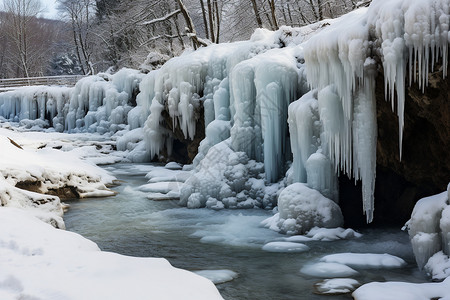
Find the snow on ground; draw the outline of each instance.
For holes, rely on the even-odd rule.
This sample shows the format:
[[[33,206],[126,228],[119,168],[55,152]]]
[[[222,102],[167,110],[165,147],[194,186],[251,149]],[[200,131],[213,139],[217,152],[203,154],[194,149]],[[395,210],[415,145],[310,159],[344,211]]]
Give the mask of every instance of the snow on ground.
[[[366,284],[357,289],[352,295],[357,300],[397,300],[401,299],[410,300],[439,299],[445,300],[450,299],[450,277],[440,283],[424,283],[418,284],[402,282],[374,282]]]
[[[2,166],[0,173],[10,184],[15,185],[21,182],[29,182],[38,184],[38,190],[42,193],[46,193],[50,190],[54,190],[66,187],[74,187],[81,198],[99,195],[105,196],[115,194],[107,189],[106,185],[112,184],[115,178],[102,169],[92,164],[90,164],[80,159],[80,148],[74,152],[66,152],[46,147],[39,149],[29,148],[25,146],[21,149],[14,145],[8,138],[9,132],[0,129],[0,165]]]
[[[83,139],[75,144],[67,139],[68,135],[32,132],[21,132],[8,129],[0,128],[0,200],[1,206],[21,208],[58,228],[64,228],[63,211],[65,207],[57,196],[45,195],[48,194],[65,195],[69,197],[80,197],[109,196],[115,193],[106,187],[114,183],[115,178],[106,171],[87,161],[87,156],[95,156],[91,146],[76,147],[87,142]],[[100,156],[98,150],[96,157]],[[69,137],[74,139],[78,137]]]
[[[160,258],[142,258],[130,257],[108,252],[101,252],[96,244],[74,233],[55,229],[51,226],[18,209],[2,207],[0,211],[0,262],[1,269],[0,276],[0,299],[140,299],[144,298],[159,299],[223,299],[211,281],[187,271],[172,267],[167,260]]]

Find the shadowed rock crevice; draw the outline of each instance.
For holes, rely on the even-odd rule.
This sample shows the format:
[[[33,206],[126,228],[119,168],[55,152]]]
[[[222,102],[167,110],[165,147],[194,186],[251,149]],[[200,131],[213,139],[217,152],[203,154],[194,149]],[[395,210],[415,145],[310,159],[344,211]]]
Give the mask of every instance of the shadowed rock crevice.
[[[398,121],[397,113],[392,111],[391,102],[385,100],[384,81],[382,74],[377,78],[376,89],[378,134],[377,149],[377,172],[375,194],[375,213],[373,225],[377,226],[386,225],[402,226],[410,217],[414,204],[421,198],[441,192],[445,190],[450,179],[450,157],[449,153],[450,145],[450,82],[449,77],[444,79],[442,71],[437,67],[435,72],[429,74],[429,83],[423,93],[416,82],[411,87],[407,86],[404,117],[405,121],[403,135],[403,151],[401,161],[399,153],[399,144]],[[361,184],[349,179],[345,176],[340,176],[340,204],[347,226],[354,227],[362,227],[367,226],[363,214],[361,199]]]

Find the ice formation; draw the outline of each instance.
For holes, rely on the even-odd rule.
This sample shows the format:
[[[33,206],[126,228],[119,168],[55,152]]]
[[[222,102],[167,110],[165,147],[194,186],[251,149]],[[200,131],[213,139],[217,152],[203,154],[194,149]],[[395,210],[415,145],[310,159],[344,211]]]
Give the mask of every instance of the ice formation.
[[[199,130],[198,125],[204,123],[206,138],[201,142],[194,163],[194,175],[180,191],[181,203],[193,207],[272,207],[279,192],[287,184],[302,182],[338,203],[337,173],[343,172],[362,182],[364,211],[368,222],[373,220],[377,132],[375,96],[375,80],[378,70],[383,69],[386,95],[399,117],[400,153],[401,145],[406,84],[417,82],[423,90],[427,84],[428,73],[436,66],[442,67],[443,76],[447,76],[449,33],[449,8],[447,0],[396,0],[390,1],[374,0],[368,8],[362,8],[334,20],[326,20],[300,28],[281,27],[276,33],[259,28],[248,41],[211,45],[169,60],[159,69],[145,75],[135,70],[124,69],[113,75],[103,74],[82,79],[73,89],[53,88],[44,93],[25,89],[0,94],[0,115],[7,120],[21,121],[29,126],[47,123],[58,131],[116,133],[117,147],[131,161],[148,161],[158,155],[171,155],[175,140],[194,140]],[[291,160],[292,166],[284,179]],[[33,123],[27,119],[39,119]]]
[[[42,86],[34,87],[24,87],[8,92],[0,93],[0,116],[7,120],[33,124],[39,124],[52,127],[59,132],[97,132],[103,134],[107,132],[115,132],[123,128],[127,122],[127,115],[132,107],[132,98],[143,74],[131,69],[123,69],[113,75],[104,73],[84,78],[79,81],[74,88],[62,87],[46,87]]]
[[[418,201],[414,208],[410,219],[405,226],[408,230],[416,261],[420,269],[424,268],[434,279],[443,279],[450,274],[450,264],[440,264],[435,262],[444,262],[450,255],[450,204],[449,200],[450,188],[450,183],[446,191],[436,195],[424,198]],[[447,274],[444,278],[442,274]]]
[[[376,145],[376,123],[374,89],[377,59],[381,60],[384,73],[386,98],[391,101],[393,110],[395,102],[399,120],[400,152],[401,153],[405,91],[408,73],[410,86],[413,80],[418,82],[422,89],[427,85],[428,72],[441,59],[443,75],[446,76],[449,38],[448,32],[449,22],[449,10],[448,1],[415,1],[397,0],[389,2],[378,0],[372,2],[369,7],[352,12],[338,19],[330,26],[308,40],[304,45],[304,55],[308,82],[312,88],[320,89],[319,96],[320,115],[323,125],[323,150],[338,168],[358,179],[362,179],[363,191],[363,207],[369,223],[373,217],[374,203],[373,195],[375,179]]]

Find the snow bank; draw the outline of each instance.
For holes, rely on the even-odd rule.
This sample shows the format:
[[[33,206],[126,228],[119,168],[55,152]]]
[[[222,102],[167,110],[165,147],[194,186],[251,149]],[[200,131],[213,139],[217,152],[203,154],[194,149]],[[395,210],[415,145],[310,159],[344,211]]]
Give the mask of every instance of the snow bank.
[[[343,225],[343,217],[340,208],[336,203],[320,194],[319,192],[308,187],[302,183],[294,183],[285,188],[278,197],[278,213],[264,222],[265,226],[277,231],[289,234],[302,234],[307,232],[314,227],[320,227],[331,228],[338,227]]]
[[[435,299],[448,299],[450,296],[450,278],[447,278],[443,283],[423,283],[419,284],[400,282],[374,282],[366,284],[358,288],[352,295],[357,300],[392,300],[405,299],[412,300]]]
[[[0,206],[21,208],[29,212],[33,215],[58,228],[65,228],[62,218],[64,206],[60,201],[59,197],[50,195],[64,195],[71,197],[111,196],[115,193],[106,187],[114,182],[115,178],[102,169],[81,159],[81,157],[89,155],[91,147],[83,147],[77,148],[67,145],[66,141],[51,142],[51,137],[56,134],[49,134],[48,140],[43,139],[42,133],[18,133],[0,128]],[[67,152],[53,149],[53,145],[58,148],[65,147]],[[15,139],[17,146],[23,145],[22,149],[13,144]],[[33,134],[37,140],[29,138]],[[9,140],[10,135],[14,140]],[[57,139],[62,137],[58,135]]]
[[[0,278],[0,298],[5,299],[31,298],[36,299],[138,299],[142,298],[163,299],[223,299],[211,281],[187,271],[172,267],[167,260],[160,258],[142,258],[130,257],[108,252],[101,252],[96,244],[74,233],[55,229],[50,226],[20,210],[2,207],[0,211],[0,262],[1,267]]]
[[[106,188],[106,184],[112,184],[115,178],[96,166],[83,161],[74,153],[45,148],[37,150],[31,149],[20,149],[13,145],[6,136],[0,134],[0,166],[1,164],[0,174],[10,184],[14,186],[19,183],[35,184],[37,189],[41,193],[46,193],[66,187],[73,187],[80,198],[88,197],[92,194],[112,195],[114,193]]]
[[[442,279],[450,275],[448,263],[450,244],[450,204],[449,200],[450,188],[450,183],[446,192],[424,198],[418,201],[414,208],[410,219],[405,226],[408,230],[416,261],[420,269],[424,268],[435,279]]]

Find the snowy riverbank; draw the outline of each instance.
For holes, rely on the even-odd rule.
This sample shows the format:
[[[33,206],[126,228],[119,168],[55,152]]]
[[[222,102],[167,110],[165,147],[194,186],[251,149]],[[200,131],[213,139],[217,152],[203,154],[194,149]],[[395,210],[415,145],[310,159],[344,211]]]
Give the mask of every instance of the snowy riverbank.
[[[43,299],[137,299],[145,297],[156,299],[222,299],[213,282],[193,273],[172,267],[168,261],[162,258],[137,258],[101,251],[96,244],[75,233],[53,228],[64,228],[63,215],[64,206],[58,196],[45,195],[49,192],[65,188],[73,189],[79,197],[107,196],[115,194],[106,187],[114,182],[115,178],[103,169],[88,161],[106,162],[106,156],[97,145],[102,145],[101,137],[97,136],[98,141],[90,141],[80,136],[54,133],[22,132],[0,129],[0,201],[0,287],[0,299],[20,299],[24,298]],[[16,187],[25,184],[38,192],[32,192]],[[118,158],[110,154],[109,162],[114,162]],[[9,136],[16,144],[9,142]]]

